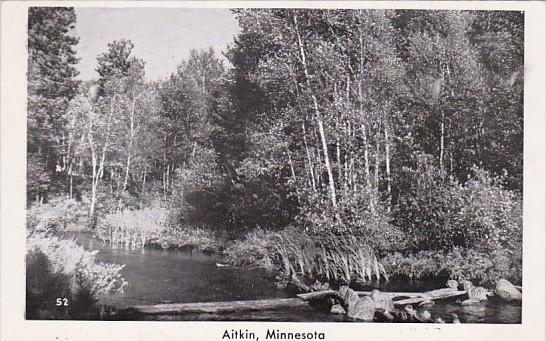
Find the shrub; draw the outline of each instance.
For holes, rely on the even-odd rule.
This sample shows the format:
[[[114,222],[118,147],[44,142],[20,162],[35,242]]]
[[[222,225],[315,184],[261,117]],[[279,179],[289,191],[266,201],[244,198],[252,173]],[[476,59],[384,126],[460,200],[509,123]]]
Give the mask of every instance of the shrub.
[[[502,187],[502,179],[493,177],[483,170],[474,166],[472,175],[464,185],[451,178],[447,178],[443,172],[436,169],[426,157],[420,163],[416,171],[411,171],[413,179],[407,194],[403,197],[395,214],[395,223],[405,232],[410,250],[449,250],[454,247],[460,247],[485,251],[504,250],[511,252],[516,256],[521,248],[522,222],[522,202],[518,195]]]
[[[344,193],[340,191],[337,214],[333,210],[329,201],[324,197],[310,191],[306,195],[296,222],[300,226],[311,235],[352,235],[368,245],[376,252],[382,252],[403,249],[405,245],[404,233],[396,226],[392,224],[390,214],[380,205],[372,209],[370,205],[371,197],[364,191]]]
[[[27,209],[27,228],[38,231],[65,230],[80,230],[85,228],[88,213],[86,203],[60,196],[51,199],[46,203],[33,205]]]
[[[403,190],[399,200],[399,204],[394,211],[394,223],[405,233],[408,250],[441,249],[452,247],[453,237],[446,228],[451,226],[452,213],[457,210],[453,205],[450,188],[454,183],[444,172],[435,166],[434,161],[430,155],[419,155],[417,161],[415,169],[404,168],[398,185]]]
[[[492,253],[457,247],[447,251],[425,250],[407,254],[403,254],[398,252],[389,254],[381,259],[386,271],[391,275],[402,275],[412,279],[443,276],[458,280],[465,279],[484,285],[493,285],[499,278],[505,278],[517,283],[521,283],[521,262],[509,258],[509,253],[505,251],[499,250]]]
[[[75,293],[82,288],[87,288],[94,295],[98,297],[104,296],[116,292],[121,292],[128,283],[121,277],[121,271],[125,265],[121,265],[99,262],[95,259],[98,251],[86,251],[83,247],[78,245],[75,241],[63,239],[41,233],[31,233],[27,238],[28,259],[40,262],[46,262],[38,256],[34,256],[38,253],[44,254],[51,266],[45,266],[46,271],[56,274],[62,274],[68,279],[70,292]]]
[[[486,251],[506,250],[517,254],[521,248],[522,230],[522,200],[513,192],[502,188],[502,178],[490,176],[486,171],[474,167],[474,177],[468,180],[464,186],[458,186],[453,189],[454,206],[457,207],[457,213],[453,219],[453,224],[456,228],[456,233],[461,236],[461,244],[466,247],[475,248]]]
[[[247,233],[243,239],[233,241],[223,252],[224,260],[230,264],[237,266],[257,266],[271,271],[274,267],[270,257],[273,237],[274,232],[268,232],[261,228],[257,228]]]
[[[160,232],[160,234],[153,240],[151,242],[164,248],[184,248],[195,249],[204,252],[213,252],[217,251],[221,248],[221,244],[218,239],[214,231],[211,230],[204,227],[192,226],[193,227],[184,226],[176,228],[171,227]]]

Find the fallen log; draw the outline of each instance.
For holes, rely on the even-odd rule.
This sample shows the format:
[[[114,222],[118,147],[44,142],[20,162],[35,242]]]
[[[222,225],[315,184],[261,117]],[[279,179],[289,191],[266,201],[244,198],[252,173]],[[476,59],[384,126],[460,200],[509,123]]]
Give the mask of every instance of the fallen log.
[[[467,295],[466,291],[453,291],[451,292],[446,292],[445,294],[439,295],[440,294],[434,295],[429,295],[399,300],[393,301],[394,305],[397,306],[401,306],[413,304],[418,304],[425,301],[432,301],[441,299],[445,299],[462,296]]]
[[[140,305],[132,307],[131,310],[141,314],[156,314],[154,315],[169,314],[196,313],[213,313],[228,312],[248,310],[253,310],[272,309],[289,307],[308,306],[301,298],[283,298],[281,299],[245,300],[241,301],[220,302],[190,303],[165,304],[149,305]]]
[[[305,301],[307,301],[317,299],[321,299],[329,297],[335,297],[339,295],[337,291],[331,290],[321,290],[323,291],[318,291],[299,294],[298,293],[297,297]]]
[[[334,297],[338,295],[338,292],[333,290],[323,290],[321,291],[310,292],[306,293],[296,295],[303,300],[307,301],[315,299],[319,299],[329,297]],[[392,299],[396,297],[406,297],[410,298],[419,297],[425,297],[426,293],[412,292],[381,292],[382,296]],[[371,296],[372,291],[354,291],[360,296]]]

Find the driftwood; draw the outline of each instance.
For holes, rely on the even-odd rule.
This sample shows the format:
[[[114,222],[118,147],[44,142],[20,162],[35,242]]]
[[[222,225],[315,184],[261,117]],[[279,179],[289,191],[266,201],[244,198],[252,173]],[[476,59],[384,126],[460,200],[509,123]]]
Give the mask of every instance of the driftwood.
[[[422,302],[457,297],[462,296],[467,294],[466,291],[459,291],[447,292],[447,291],[443,294],[439,295],[435,295],[416,297],[406,299],[398,300],[393,301],[394,305],[397,306],[401,306],[413,304],[418,304]]]
[[[419,292],[381,292],[381,295],[384,297],[393,299],[397,297],[417,298],[421,298],[425,299],[429,296],[433,297],[436,295],[431,293],[437,292],[435,291],[421,293]],[[338,292],[333,290],[322,290],[324,291],[319,291],[300,294],[296,295],[300,298],[305,301],[324,298],[329,297],[336,297],[338,294]],[[372,291],[354,291],[359,296],[371,296]],[[435,294],[441,298],[446,295],[441,295]],[[460,293],[455,291],[450,292],[453,293]],[[462,291],[463,294],[467,292]]]
[[[265,299],[261,300],[250,300],[223,302],[185,303],[168,304],[146,305],[140,305],[132,307],[131,310],[141,314],[171,314],[194,313],[213,313],[228,312],[248,310],[254,310],[271,309],[291,307],[306,306],[306,301],[317,299],[323,299],[329,297],[338,297],[338,292],[333,290],[321,291],[299,294],[297,298]],[[419,302],[424,300],[423,293],[410,293],[406,292],[386,293],[382,295],[393,297],[414,297],[419,299]],[[358,296],[367,296],[371,295],[371,291],[357,291]]]
[[[290,307],[306,306],[307,304],[299,298],[284,298],[280,299],[246,300],[241,301],[219,302],[193,303],[166,304],[148,305],[140,305],[132,307],[132,310],[142,314],[171,314],[194,313],[212,313],[229,312],[247,310],[255,310],[270,309]]]
[[[315,300],[326,299],[330,297],[338,300],[343,300],[338,291],[330,290],[324,290],[299,294],[298,293],[297,298],[288,298],[218,302],[192,303],[167,304],[147,305],[138,305],[129,309],[135,312],[142,314],[172,314],[195,313],[214,313],[227,312],[284,308],[306,306],[308,301]],[[402,299],[393,300],[394,306],[400,307],[428,301],[452,298],[467,295],[467,291],[459,291],[455,289],[444,288],[425,292],[380,292],[381,297],[390,299],[406,297]],[[360,297],[372,295],[372,291],[354,291]],[[387,315],[386,318],[392,321],[392,316]]]

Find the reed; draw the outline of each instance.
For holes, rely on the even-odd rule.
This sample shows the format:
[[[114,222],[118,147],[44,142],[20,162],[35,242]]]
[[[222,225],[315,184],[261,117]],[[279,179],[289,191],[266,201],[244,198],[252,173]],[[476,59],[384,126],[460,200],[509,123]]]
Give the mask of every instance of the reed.
[[[167,210],[160,208],[146,208],[139,210],[126,210],[111,214],[106,215],[99,226],[96,232],[97,236],[102,240],[109,243],[113,246],[120,246],[132,249],[141,248],[147,245],[150,241],[158,238],[167,229]]]
[[[368,282],[373,280],[388,279],[388,275],[371,248],[366,243],[363,238],[352,236],[337,236],[333,235],[319,236],[314,236],[289,230],[285,230],[280,232],[271,234],[272,258],[277,260],[277,264],[281,272],[287,275],[294,273],[309,277],[347,282],[360,281]]]

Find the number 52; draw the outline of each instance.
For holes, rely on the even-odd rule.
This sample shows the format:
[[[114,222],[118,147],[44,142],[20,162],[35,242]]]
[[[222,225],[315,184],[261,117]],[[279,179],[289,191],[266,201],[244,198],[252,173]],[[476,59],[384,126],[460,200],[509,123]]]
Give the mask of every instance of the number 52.
[[[68,306],[68,299],[66,298],[57,298],[56,301],[56,306]]]

